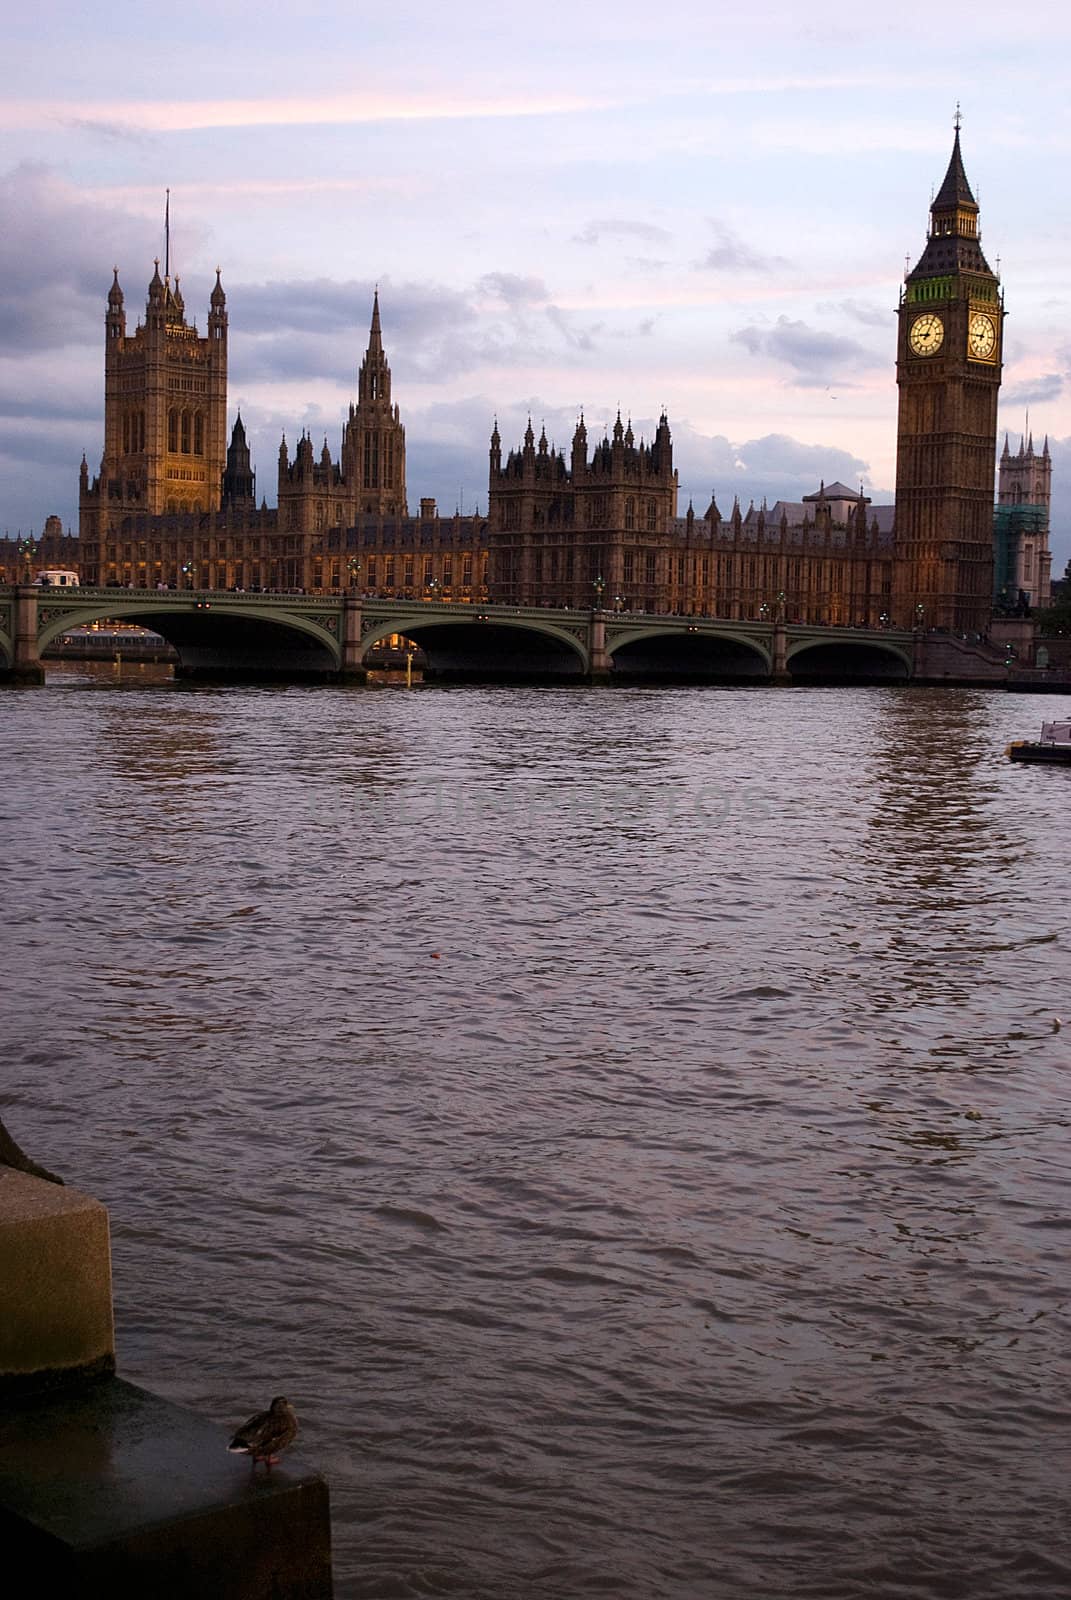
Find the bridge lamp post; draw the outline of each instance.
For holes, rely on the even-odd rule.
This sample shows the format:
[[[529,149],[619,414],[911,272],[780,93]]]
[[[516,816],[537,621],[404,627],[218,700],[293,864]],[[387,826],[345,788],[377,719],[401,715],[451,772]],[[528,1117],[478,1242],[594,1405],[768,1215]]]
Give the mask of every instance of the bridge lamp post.
[[[615,594],[613,603],[615,615],[620,612],[624,604],[624,597],[619,594]]]
[[[776,622],[784,624],[785,618],[786,594],[784,590],[780,590],[777,594],[776,599],[777,606],[776,617]]]
[[[29,584],[32,580],[32,568],[37,552],[37,542],[31,537],[18,540],[17,551],[26,563],[25,581]]]
[[[181,564],[180,571],[183,577],[187,580],[186,587],[191,589],[194,587],[193,576],[195,569],[195,563],[191,562]]]
[[[348,568],[349,580],[351,590],[356,590],[358,586],[359,577],[361,569],[361,561],[355,556],[351,556],[348,560],[347,564]]]
[[[439,580],[432,578],[427,585],[429,592],[430,601],[435,602],[439,597],[440,585]]]
[[[917,629],[921,631],[923,627],[925,614],[925,606],[921,603],[917,603],[915,609],[915,621]]]
[[[596,576],[593,582],[593,588],[595,592],[595,609],[600,610],[602,606],[602,597],[605,586],[605,582],[601,574]]]
[[[883,628],[888,628],[890,621],[890,617],[888,612],[882,611],[879,616],[879,625]]]
[[[762,622],[766,622],[768,618],[769,608],[766,602],[762,602],[759,607],[759,620]]]

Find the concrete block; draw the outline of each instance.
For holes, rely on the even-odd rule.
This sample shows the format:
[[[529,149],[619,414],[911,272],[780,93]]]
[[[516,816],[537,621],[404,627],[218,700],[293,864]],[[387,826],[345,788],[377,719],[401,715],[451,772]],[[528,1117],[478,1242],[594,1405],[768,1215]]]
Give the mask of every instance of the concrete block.
[[[0,1532],[6,1569],[31,1574],[36,1595],[76,1595],[83,1600],[295,1600],[329,1600],[332,1593],[328,1495],[325,1481],[289,1453],[270,1473],[226,1452],[230,1430],[120,1379],[113,1378],[29,1397],[0,1416]]]
[[[0,1399],[17,1390],[114,1370],[115,1361],[108,1215],[102,1204],[74,1190],[0,1166]]]

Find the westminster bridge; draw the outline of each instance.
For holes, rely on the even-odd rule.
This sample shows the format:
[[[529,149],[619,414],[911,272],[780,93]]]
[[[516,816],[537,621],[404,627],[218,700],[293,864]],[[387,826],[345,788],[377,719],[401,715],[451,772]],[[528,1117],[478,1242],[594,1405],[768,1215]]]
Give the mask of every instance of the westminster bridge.
[[[180,676],[314,678],[359,682],[366,677],[365,656],[395,633],[415,642],[424,653],[426,678],[584,682],[693,680],[732,683],[905,681],[915,676],[920,639],[909,631],[681,616],[389,599],[354,594],[309,596],[288,593],[100,588],[63,589],[25,584],[0,588],[0,672],[8,681],[41,682],[43,653],[67,630],[106,620],[135,623],[162,635],[176,650]]]

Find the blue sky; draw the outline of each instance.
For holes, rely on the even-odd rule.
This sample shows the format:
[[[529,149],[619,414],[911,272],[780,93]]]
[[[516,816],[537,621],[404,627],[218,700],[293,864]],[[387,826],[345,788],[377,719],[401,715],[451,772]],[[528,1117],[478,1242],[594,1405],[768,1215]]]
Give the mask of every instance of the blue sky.
[[[116,263],[133,323],[162,243],[163,191],[171,186],[173,254],[190,314],[203,326],[217,262],[229,297],[231,415],[240,403],[269,504],[280,435],[308,430],[337,450],[378,281],[395,391],[407,428],[410,500],[433,493],[444,509],[486,507],[487,438],[496,413],[506,446],[519,439],[529,413],[562,445],[583,406],[591,435],[621,409],[642,433],[665,405],[673,427],[684,503],[798,495],[835,476],[891,499],[895,466],[895,308],[906,255],[922,251],[929,197],[947,165],[956,100],[962,101],[964,161],[982,207],[983,247],[1003,276],[1009,312],[1001,426],[1053,439],[1057,572],[1071,554],[1071,361],[1068,215],[1063,196],[1071,123],[1065,94],[1071,26],[1062,8],[903,4],[870,21],[846,4],[564,6],[402,5],[183,5],[179,14],[118,2],[103,14],[57,3],[8,18],[9,93],[0,109],[0,529],[38,528],[53,510],[74,525],[80,453],[96,468],[102,445],[104,304]]]

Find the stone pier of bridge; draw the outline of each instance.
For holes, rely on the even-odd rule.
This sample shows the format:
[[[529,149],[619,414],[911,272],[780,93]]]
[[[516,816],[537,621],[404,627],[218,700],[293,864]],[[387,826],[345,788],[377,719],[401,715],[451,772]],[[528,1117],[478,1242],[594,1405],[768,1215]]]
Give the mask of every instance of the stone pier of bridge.
[[[350,684],[363,684],[367,682],[367,669],[363,663],[362,626],[363,609],[360,595],[355,591],[351,591],[343,598],[342,611],[340,679]]]
[[[15,587],[13,613],[13,657],[9,677],[13,682],[27,684],[40,684],[44,682],[44,670],[41,662],[38,640],[38,605],[39,587],[28,584],[21,584]]]

